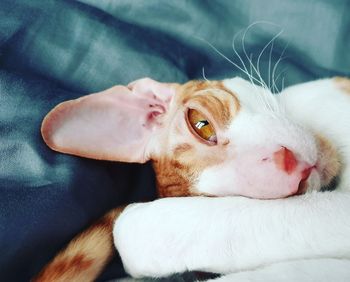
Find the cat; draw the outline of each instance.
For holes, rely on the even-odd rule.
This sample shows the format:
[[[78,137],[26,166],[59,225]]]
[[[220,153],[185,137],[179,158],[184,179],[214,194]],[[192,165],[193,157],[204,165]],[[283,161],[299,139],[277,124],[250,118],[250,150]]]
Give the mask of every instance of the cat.
[[[97,159],[143,163],[152,159],[156,174],[159,197],[208,196],[204,197],[168,198],[146,203],[117,208],[76,238],[44,268],[34,281],[90,281],[95,279],[113,254],[112,228],[115,245],[128,272],[135,277],[149,276],[158,277],[189,270],[198,270],[225,274],[286,260],[344,255],[339,249],[343,245],[348,256],[349,246],[345,244],[342,236],[339,244],[328,244],[326,225],[330,224],[339,229],[350,221],[345,216],[333,215],[332,211],[342,212],[349,201],[348,192],[350,177],[348,164],[350,157],[350,137],[347,133],[350,122],[350,81],[345,78],[324,79],[289,87],[276,96],[265,88],[237,77],[220,81],[191,81],[182,85],[174,83],[161,83],[148,78],[140,79],[126,86],[119,85],[104,91],[60,104],[49,113],[43,121],[42,134],[44,141],[53,149],[60,152]],[[286,246],[283,236],[287,232],[291,238],[290,246]],[[337,183],[337,191],[320,193],[316,191],[333,189]],[[315,233],[319,228],[323,232],[318,239]],[[273,201],[261,201],[261,199],[277,199]],[[211,196],[236,196],[213,198]],[[313,210],[322,213],[321,217]],[[314,246],[310,248],[310,239]]]

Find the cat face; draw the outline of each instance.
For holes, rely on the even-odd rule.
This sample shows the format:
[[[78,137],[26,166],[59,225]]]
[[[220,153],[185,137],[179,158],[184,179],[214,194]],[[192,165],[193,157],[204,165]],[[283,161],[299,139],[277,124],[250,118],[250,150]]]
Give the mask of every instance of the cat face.
[[[323,186],[328,184],[332,177],[323,175],[329,159],[336,158],[336,151],[326,141],[313,135],[308,131],[287,118],[279,101],[268,91],[239,78],[217,82],[206,82],[192,81],[178,87],[174,98],[162,122],[164,126],[161,133],[157,138],[153,159],[158,182],[159,191],[161,196],[201,195],[220,196],[240,195],[255,198],[280,198],[303,193],[307,190],[318,190]]]
[[[150,79],[142,79],[125,86],[116,86],[105,91],[62,103],[50,112],[43,122],[42,133],[45,141],[52,148],[58,151],[91,158],[133,162],[144,162],[152,159],[157,179],[158,190],[161,197],[197,195],[218,196],[230,196],[237,195],[265,199],[280,198],[303,193],[307,190],[319,190],[322,186],[327,185],[336,174],[339,168],[329,167],[337,157],[336,151],[324,138],[314,135],[288,118],[279,99],[267,90],[239,78],[220,81],[191,81],[183,85],[160,83]]]

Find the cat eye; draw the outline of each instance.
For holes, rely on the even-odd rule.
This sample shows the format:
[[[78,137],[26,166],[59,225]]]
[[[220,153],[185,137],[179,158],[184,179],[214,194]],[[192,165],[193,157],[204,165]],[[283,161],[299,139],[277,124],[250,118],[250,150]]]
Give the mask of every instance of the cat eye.
[[[190,126],[196,134],[198,136],[205,141],[213,145],[217,143],[217,137],[214,128],[205,116],[198,111],[194,109],[188,109],[187,114],[187,119]]]

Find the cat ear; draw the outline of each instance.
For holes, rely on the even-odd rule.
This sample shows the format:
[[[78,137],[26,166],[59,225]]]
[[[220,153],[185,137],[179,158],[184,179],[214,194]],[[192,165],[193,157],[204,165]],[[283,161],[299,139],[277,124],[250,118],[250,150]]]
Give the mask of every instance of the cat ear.
[[[177,84],[161,83],[147,78],[134,81],[127,86],[118,85],[104,91],[61,103],[57,106],[44,118],[41,130],[43,138],[47,145],[54,150],[61,152],[95,159],[106,160],[143,163],[149,160],[152,152],[150,141],[156,135],[160,125],[160,117],[168,111],[169,104],[175,94]]]

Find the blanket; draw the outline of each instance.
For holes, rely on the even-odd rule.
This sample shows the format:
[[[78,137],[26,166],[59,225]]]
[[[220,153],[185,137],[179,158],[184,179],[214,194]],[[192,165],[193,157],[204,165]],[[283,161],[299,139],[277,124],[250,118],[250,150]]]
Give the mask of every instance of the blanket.
[[[27,281],[36,273],[76,234],[112,207],[136,201],[148,201],[156,198],[154,174],[150,165],[125,164],[90,160],[56,153],[47,148],[40,136],[40,124],[46,113],[57,103],[108,88],[115,84],[125,84],[136,79],[148,76],[158,80],[181,83],[191,79],[220,79],[236,76],[246,77],[242,64],[235,52],[241,57],[249,72],[250,68],[249,58],[256,67],[260,53],[259,68],[260,76],[277,92],[288,85],[318,78],[337,75],[350,76],[350,16],[350,2],[346,0],[327,1],[323,0],[297,1],[293,0],[201,1],[120,0],[116,1],[100,0],[0,0],[0,250],[0,281]],[[119,258],[115,258],[99,279],[103,281],[126,277]]]

